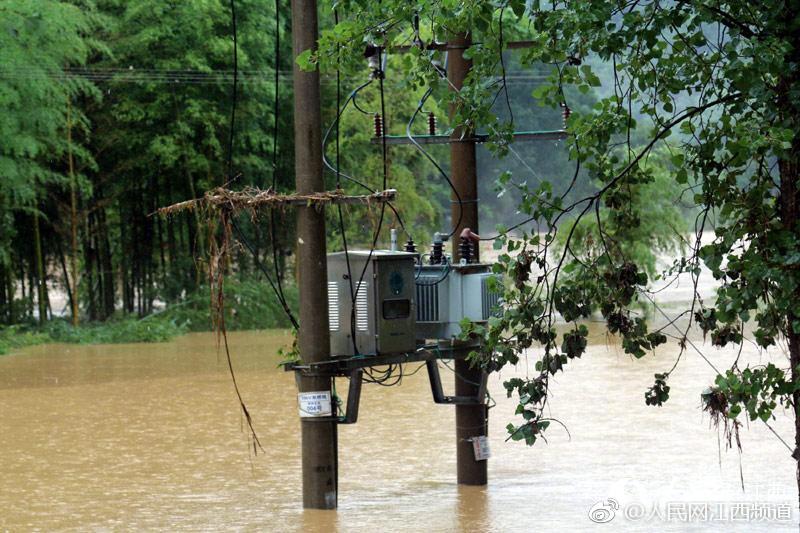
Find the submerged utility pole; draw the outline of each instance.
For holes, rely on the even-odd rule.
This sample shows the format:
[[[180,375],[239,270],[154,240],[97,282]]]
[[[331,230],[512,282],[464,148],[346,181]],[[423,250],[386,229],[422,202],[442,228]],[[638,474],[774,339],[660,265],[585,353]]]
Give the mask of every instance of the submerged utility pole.
[[[323,206],[298,206],[297,219],[298,278],[300,306],[298,345],[301,360],[306,364],[328,360],[330,355],[330,345],[328,325],[325,215]],[[304,71],[293,61],[294,97],[295,179],[297,192],[301,194],[324,191],[321,130],[321,108],[319,70]],[[328,417],[323,419],[301,418],[302,448],[303,502],[304,508],[333,509],[337,507],[338,474],[337,467],[337,422]],[[318,35],[317,0],[292,0],[293,58],[310,49],[316,49]],[[317,392],[331,396],[331,376],[308,376],[297,373],[299,392]]]
[[[461,203],[453,193],[452,200],[451,214],[453,226],[459,223],[455,230],[453,244],[453,261],[456,265],[460,260],[458,238],[463,228],[470,228],[473,232],[478,233],[478,199],[476,157],[476,148],[473,132],[463,132],[461,128],[456,128],[451,137],[451,177],[454,187],[458,192]],[[486,405],[482,402],[476,405],[456,405],[457,480],[459,484],[472,485],[487,485],[487,466],[488,460],[476,461],[473,449],[472,438],[487,435],[488,415]],[[448,43],[448,78],[454,90],[460,90],[472,66],[472,61],[463,57],[463,52],[472,44],[469,34],[460,34]],[[455,359],[455,396],[477,396],[481,379],[481,370],[477,368],[470,368],[470,363],[463,359]],[[478,261],[479,252],[476,245],[474,253],[474,262]],[[451,117],[455,114],[457,103],[451,107]]]

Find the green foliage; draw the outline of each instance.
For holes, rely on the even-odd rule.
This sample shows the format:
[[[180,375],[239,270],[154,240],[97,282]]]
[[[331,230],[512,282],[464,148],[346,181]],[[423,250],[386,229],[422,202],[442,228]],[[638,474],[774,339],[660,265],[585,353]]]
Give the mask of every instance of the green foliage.
[[[740,370],[733,368],[726,371],[724,375],[717,376],[714,386],[703,393],[702,397],[707,409],[714,408],[714,398],[724,398],[724,407],[721,414],[734,420],[743,410],[751,421],[759,419],[765,422],[775,417],[773,413],[778,404],[785,404],[787,400],[795,391],[800,390],[800,384],[787,379],[786,372],[773,364],[769,363],[764,366]]]
[[[92,322],[76,327],[62,319],[53,320],[42,326],[37,324],[19,325],[0,328],[0,354],[27,346],[54,342],[86,344],[153,342],[165,342],[183,333],[197,331],[208,331],[212,328],[209,303],[210,294],[207,287],[202,287],[181,302],[144,318],[137,318],[121,315],[104,322]],[[226,327],[227,331],[283,328],[290,327],[287,318],[268,284],[254,281],[231,281],[226,284]],[[295,287],[285,287],[288,302],[295,312],[297,307],[297,291]],[[294,351],[290,349],[285,355],[289,357]]]
[[[266,282],[250,281],[226,280],[225,287],[225,326],[228,331],[279,328],[292,327],[288,319],[271,288]],[[167,321],[178,324],[190,331],[209,331],[212,327],[209,303],[211,296],[207,286],[201,286],[198,290],[186,297],[179,303],[168,306],[165,310],[143,320]],[[288,303],[293,312],[297,313],[297,289],[293,286],[285,286],[284,291]]]
[[[492,370],[516,362],[523,351],[536,348],[538,375],[506,382],[508,392],[518,394],[521,425],[509,424],[510,438],[533,444],[542,434],[549,378],[581,353],[581,332],[577,328],[558,346],[554,325],[558,315],[572,323],[599,309],[610,332],[621,335],[623,349],[637,359],[667,340],[662,330],[653,331],[635,311],[657,271],[656,255],[678,249],[673,235],[683,232],[678,204],[683,198],[696,216],[694,243],[666,274],[697,276],[704,262],[721,284],[714,308],[699,307],[698,320],[717,346],[743,342],[742,324],[752,320],[760,346],[772,346],[780,336],[789,339],[791,368],[775,368],[762,377],[749,370],[750,396],[764,398],[800,401],[800,394],[782,382],[800,382],[800,312],[796,309],[800,291],[800,194],[798,190],[800,111],[800,62],[795,34],[798,7],[777,2],[726,2],[628,3],[588,0],[518,4],[490,3],[370,2],[355,0],[337,4],[346,23],[324,34],[316,60],[323,69],[354,55],[365,42],[390,43],[411,39],[410,29],[401,23],[417,12],[430,37],[446,40],[458,32],[470,31],[475,44],[466,51],[474,66],[463,89],[448,96],[457,107],[455,125],[491,130],[496,155],[504,155],[511,117],[499,118],[495,103],[504,89],[500,52],[508,35],[532,42],[519,59],[522,66],[545,72],[547,78],[533,93],[544,106],[563,106],[575,93],[600,96],[591,106],[574,110],[567,123],[570,159],[580,166],[565,193],[554,172],[531,184],[515,181],[506,172],[499,173],[501,187],[514,189],[519,198],[519,210],[533,225],[499,237],[495,248],[504,249],[494,270],[510,278],[504,292],[504,313],[484,327],[465,327],[466,335],[483,338],[484,348],[472,358]],[[431,64],[436,54],[419,50],[404,58],[404,77],[409,84],[434,83]],[[670,370],[659,374],[645,396],[647,404],[660,405],[668,399]],[[734,389],[719,386],[719,405],[749,403]],[[569,196],[579,182],[592,184],[585,195]],[[714,230],[713,243],[699,243],[703,230]]]
[[[0,328],[0,355],[4,355],[13,350],[43,343],[49,342],[51,339],[47,333],[36,330],[32,330],[25,326],[17,325]]]
[[[570,251],[576,258],[586,263],[594,263],[597,258],[619,264],[628,261],[639,266],[652,279],[656,279],[659,273],[659,257],[669,257],[679,251],[685,251],[683,240],[688,228],[685,222],[685,215],[679,204],[682,188],[674,179],[674,169],[668,161],[666,150],[661,150],[650,158],[636,179],[631,179],[627,187],[621,188],[605,197],[598,216],[582,217],[576,225],[570,240]],[[562,231],[556,235],[557,251],[563,251],[568,234]],[[569,281],[569,274],[563,280]]]
[[[167,320],[122,318],[102,323],[94,323],[77,327],[62,319],[50,321],[45,326],[33,325],[19,325],[0,328],[0,355],[28,346],[49,343],[98,344],[115,343],[158,342],[165,342],[186,331],[184,327]]]
[[[99,323],[91,323],[83,326],[75,327],[63,320],[55,320],[50,322],[43,328],[43,332],[50,338],[49,342],[56,342],[86,344],[127,343],[146,342],[165,342],[186,331],[186,329],[181,325],[169,320],[125,318]]]
[[[31,0],[0,5],[0,103],[5,111],[0,122],[0,236],[0,322],[11,324],[35,318],[40,281],[34,245],[39,241],[44,255],[41,266],[50,287],[67,290],[74,258],[79,277],[76,297],[81,321],[104,321],[120,313],[142,317],[155,313],[160,302],[165,302],[177,320],[193,329],[207,328],[207,300],[204,296],[210,230],[200,213],[186,212],[167,218],[149,216],[159,207],[201,196],[207,190],[232,180],[230,186],[294,190],[291,79],[292,61],[288,2],[280,2],[278,15],[273,4],[247,0],[236,0],[238,76],[232,155],[229,150],[233,104],[233,31],[230,3],[217,0],[166,3],[160,0]],[[418,242],[444,226],[441,205],[449,206],[449,189],[439,174],[411,147],[390,151],[388,186],[401,190],[397,206]],[[341,122],[341,169],[377,189],[383,187],[382,148],[371,143],[373,118],[356,111],[351,103]],[[270,273],[276,268],[284,282],[292,278],[294,213],[288,210],[237,221]],[[408,81],[386,80],[389,132],[401,135],[424,90],[421,80],[414,89]],[[343,213],[350,246],[370,246],[378,214],[360,207]],[[262,327],[281,324],[269,308],[231,317],[232,327]],[[238,249],[230,264],[239,281],[260,279],[261,274],[246,250]],[[343,64],[342,87],[343,95],[367,78],[362,59]],[[325,128],[335,118],[334,84],[323,78],[323,112]],[[380,109],[377,80],[358,95],[359,106],[373,112]],[[338,215],[329,209],[329,249],[341,248]],[[430,98],[424,112],[434,111],[446,129],[445,108]],[[42,238],[32,235],[31,215],[38,210]],[[392,212],[388,212],[382,228],[400,227]],[[334,15],[324,7],[322,26],[330,29]],[[391,70],[403,69],[404,59],[396,56],[390,59]],[[341,186],[353,194],[365,192],[344,179]],[[76,188],[76,213],[71,213],[71,185]],[[426,115],[422,114],[413,130],[424,131]],[[333,172],[327,172],[328,186],[336,185]],[[333,136],[326,150],[333,161]],[[78,233],[76,246],[72,246],[72,227]],[[277,95],[272,74],[279,73]]]
[[[5,74],[0,77],[0,109],[4,110],[0,124],[0,233],[0,265],[8,266],[12,260],[11,243],[16,233],[13,216],[15,212],[31,212],[38,209],[38,202],[49,185],[63,186],[67,180],[63,167],[57,164],[70,147],[89,166],[93,159],[80,144],[69,144],[63,132],[69,120],[78,128],[87,128],[86,118],[79,109],[68,118],[67,104],[77,97],[98,98],[98,92],[91,83],[81,78],[66,76],[64,68],[86,64],[91,54],[104,49],[91,35],[104,23],[91,2],[80,5],[56,0],[22,0],[0,4],[0,63]]]

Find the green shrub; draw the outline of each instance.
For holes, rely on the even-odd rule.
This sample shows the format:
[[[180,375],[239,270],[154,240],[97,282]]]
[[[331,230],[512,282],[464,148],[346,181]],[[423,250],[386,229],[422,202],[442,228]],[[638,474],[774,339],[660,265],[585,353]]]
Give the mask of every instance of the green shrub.
[[[53,342],[87,344],[154,342],[165,342],[188,331],[209,331],[212,327],[210,308],[210,292],[206,286],[191,294],[179,303],[170,305],[162,311],[142,318],[127,316],[119,316],[104,322],[83,323],[75,328],[67,319],[54,319],[41,326],[35,323],[23,324],[0,328],[0,356],[12,350],[32,345]],[[252,281],[229,281],[225,287],[225,323],[228,330],[246,330],[290,327],[290,323],[275,294],[267,283]],[[295,287],[285,287],[284,291],[289,305],[296,314],[297,308],[297,291]]]
[[[227,330],[253,330],[291,327],[290,322],[272,289],[267,282],[226,280],[225,287],[225,324]],[[202,287],[179,303],[171,305],[164,310],[148,318],[148,320],[167,320],[185,327],[190,331],[209,331],[212,327],[210,308],[211,295],[208,287]],[[297,287],[288,286],[283,289],[289,306],[293,313],[297,313],[298,303]]]
[[[40,331],[32,330],[27,326],[23,325],[13,325],[15,326],[0,327],[0,355],[7,354],[10,350],[21,348],[27,346],[45,343],[50,341],[49,336],[45,333]]]

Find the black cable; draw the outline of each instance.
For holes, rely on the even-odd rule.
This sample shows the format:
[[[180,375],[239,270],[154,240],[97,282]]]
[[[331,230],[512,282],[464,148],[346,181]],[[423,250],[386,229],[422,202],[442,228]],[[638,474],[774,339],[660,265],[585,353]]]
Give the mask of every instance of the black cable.
[[[274,115],[272,157],[272,184],[271,188],[274,194],[277,192],[278,143],[279,127],[279,80],[280,54],[280,0],[275,0],[275,38],[274,61],[275,78],[274,79],[274,107],[273,111]],[[277,241],[275,235],[275,210],[270,208],[270,236],[274,268],[279,296],[280,300],[285,303],[285,296],[282,285],[282,274],[280,270],[280,263],[278,257],[278,250]]]
[[[375,194],[377,191],[355,178],[341,171],[339,166],[334,167],[328,159],[326,153],[326,148],[330,134],[334,127],[338,127],[341,117],[351,101],[354,102],[358,93],[367,86],[373,82],[372,78],[366,82],[355,88],[349,95],[344,104],[339,111],[334,121],[328,127],[323,137],[323,148],[322,152],[323,164],[332,172],[337,175],[337,184],[340,177],[345,179],[363,188],[371,193]],[[410,233],[407,229],[401,216],[397,210],[391,202],[386,202],[389,206],[396,218],[403,232],[411,239],[413,239]]]
[[[233,227],[239,239],[245,246],[251,254],[256,265],[263,273],[271,287],[278,297],[284,311],[295,329],[299,329],[299,325],[285,299],[281,297],[281,295],[271,277],[267,269],[259,259],[254,248],[236,222],[234,217],[231,215],[230,219]]]
[[[446,261],[446,267],[443,274],[436,281],[432,282],[422,282],[416,281],[420,278],[418,274],[415,278],[415,285],[420,286],[435,286],[439,284],[445,280],[449,275],[451,271],[451,263],[448,261]],[[420,275],[423,268],[420,265]]]
[[[237,28],[236,19],[235,0],[230,0],[233,42],[233,73],[232,96],[229,139],[227,173],[227,179],[230,180],[233,175],[232,169],[233,161],[233,151],[235,131],[235,121],[238,93],[237,95],[238,75],[238,51]]]
[[[356,301],[358,293],[362,289],[362,285],[364,277],[368,268],[379,238],[385,214],[386,203],[382,203],[379,221],[375,231],[372,243],[355,289],[355,294],[352,295],[351,304],[351,332],[355,353],[359,353],[356,345],[355,334],[355,323]],[[379,60],[382,70],[379,75],[380,82],[379,85],[381,110],[384,114],[384,131],[380,131],[383,142],[382,158],[383,168],[383,184],[384,190],[386,190],[388,179],[388,164],[386,146],[385,115],[385,99],[383,83],[383,63]],[[380,48],[379,54],[383,53]]]
[[[236,19],[235,0],[230,0],[234,53],[233,57],[234,67],[230,130],[228,153],[228,181],[232,179],[233,150],[235,131],[235,117],[237,98],[238,66],[238,61],[237,48],[238,50]],[[263,448],[253,426],[252,418],[245,404],[238,386],[234,370],[226,332],[224,314],[221,308],[219,316],[219,332],[222,338],[231,379],[243,414],[251,432],[254,453]],[[238,228],[231,216],[234,227]],[[220,298],[225,298],[223,293]],[[254,258],[258,256],[253,253]],[[290,313],[290,318],[293,319]]]
[[[382,122],[381,126],[382,128],[381,134],[382,146],[383,178],[383,190],[387,189],[388,171],[387,144],[387,117],[385,109],[384,84],[385,61],[380,62],[382,69],[379,76],[379,81],[380,103]],[[379,47],[379,59],[381,59],[383,49]]]
[[[336,184],[337,190],[341,189],[340,152],[340,117],[343,111],[341,107],[341,82],[339,62],[339,47],[337,44],[336,90],[336,101],[337,117],[335,121],[336,129],[335,147],[336,153]],[[355,290],[353,285],[352,272],[342,208],[341,204],[337,204],[337,209],[341,236],[342,238],[346,264],[351,301],[355,301],[356,297]],[[358,354],[356,339],[355,323],[351,316],[350,328],[354,354]],[[351,94],[350,99],[354,98],[358,91],[370,83],[368,82],[355,90]],[[326,138],[323,142],[323,157],[325,160],[325,144],[330,127],[326,133]],[[334,10],[334,21],[338,26],[338,10]]]
[[[339,121],[348,104],[360,90],[361,90],[373,82],[371,79],[357,87],[352,91],[345,102],[343,107],[339,111],[333,123],[327,129],[323,138],[323,145],[322,156],[324,165],[337,176],[337,182],[340,177],[352,182],[373,194],[378,192],[364,183],[341,171],[338,167],[334,167],[327,158],[326,152],[326,148],[329,136],[334,127],[338,128]]]
[[[423,96],[418,105],[415,111],[412,115],[406,127],[406,133],[407,137],[414,145],[437,169],[447,182],[456,197],[459,208],[459,216],[451,231],[448,235],[448,238],[454,236],[463,219],[463,203],[461,197],[456,188],[447,174],[429,153],[423,149],[421,145],[416,141],[411,133],[411,127],[416,117],[423,107],[425,102],[432,92],[430,87]]]
[[[353,106],[360,112],[363,114],[373,116],[375,112],[370,112],[365,110],[360,107],[357,101],[357,95],[354,95],[352,99]]]
[[[275,72],[274,81],[274,94],[273,111],[274,115],[273,134],[272,161],[272,188],[273,192],[277,192],[277,167],[279,123],[279,72],[281,55],[280,54],[280,0],[275,0],[274,6],[275,8],[275,36],[274,59],[274,68]]]

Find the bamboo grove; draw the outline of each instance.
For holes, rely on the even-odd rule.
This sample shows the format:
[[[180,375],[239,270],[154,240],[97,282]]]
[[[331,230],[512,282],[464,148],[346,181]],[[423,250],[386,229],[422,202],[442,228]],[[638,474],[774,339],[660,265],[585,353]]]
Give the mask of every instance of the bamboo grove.
[[[199,197],[208,189],[229,183],[232,188],[253,187],[290,192],[293,183],[291,133],[291,59],[287,2],[282,3],[277,17],[273,3],[237,1],[237,61],[234,69],[231,13],[227,1],[165,2],[158,0],[113,0],[87,1],[23,0],[0,5],[0,200],[0,323],[10,324],[57,316],[103,320],[120,313],[143,316],[153,312],[157,302],[175,303],[196,292],[206,283],[203,259],[208,236],[196,214],[189,212],[170,217],[150,216],[160,207]],[[271,264],[277,258],[279,275],[291,284],[294,215],[278,213],[272,229],[268,219],[241,222],[261,261]],[[393,173],[405,187],[405,214],[423,227],[433,227],[437,218],[432,202],[447,195],[443,187],[415,185],[417,159],[400,153],[393,161]],[[380,166],[379,156],[369,145],[370,118],[344,116],[341,129],[356,134],[342,141],[342,164],[359,164],[368,170]],[[235,269],[241,280],[255,277],[255,259],[241,250],[234,255]],[[325,84],[329,113],[334,113],[334,82],[328,78]],[[358,228],[371,220],[348,220],[358,243]],[[55,292],[64,293],[66,303],[55,309]],[[398,105],[413,109],[414,94]],[[366,90],[362,97],[366,106],[374,96]]]

